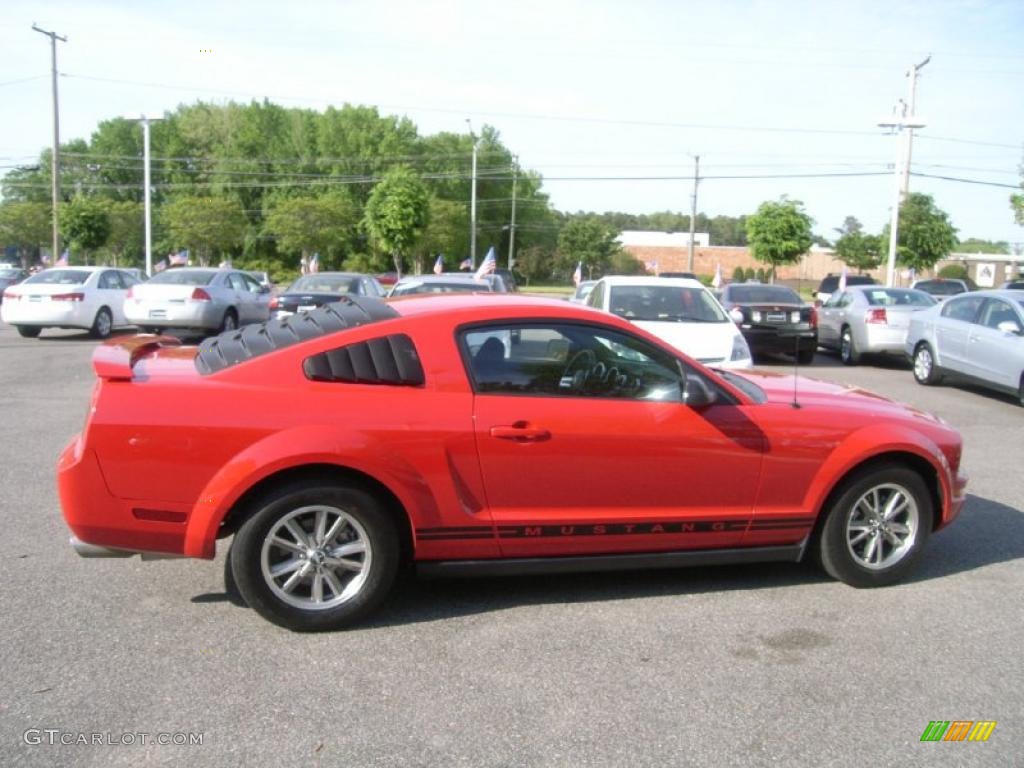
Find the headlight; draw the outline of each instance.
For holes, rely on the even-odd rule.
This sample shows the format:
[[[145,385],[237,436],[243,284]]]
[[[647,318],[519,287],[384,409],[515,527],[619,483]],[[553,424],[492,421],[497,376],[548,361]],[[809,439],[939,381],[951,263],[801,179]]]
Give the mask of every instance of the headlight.
[[[752,321],[756,323],[761,322],[762,318],[762,312],[755,310],[752,313]]]
[[[742,335],[736,334],[733,339],[733,343],[730,361],[737,361],[751,358],[750,348]]]

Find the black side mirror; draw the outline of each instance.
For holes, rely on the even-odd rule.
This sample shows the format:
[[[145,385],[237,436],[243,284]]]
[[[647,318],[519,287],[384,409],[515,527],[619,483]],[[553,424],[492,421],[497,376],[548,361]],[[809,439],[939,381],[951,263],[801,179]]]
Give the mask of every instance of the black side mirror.
[[[718,398],[718,392],[708,384],[704,378],[695,374],[687,374],[682,395],[683,403],[694,409],[705,408],[715,403]]]

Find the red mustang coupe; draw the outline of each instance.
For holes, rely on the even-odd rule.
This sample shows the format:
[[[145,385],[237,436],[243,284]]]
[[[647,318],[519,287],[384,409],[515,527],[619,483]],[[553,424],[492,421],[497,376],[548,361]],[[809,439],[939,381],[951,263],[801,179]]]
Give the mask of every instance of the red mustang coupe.
[[[384,598],[404,563],[435,574],[553,572],[799,560],[808,552],[832,576],[858,588],[889,584],[908,573],[930,534],[955,518],[965,498],[960,435],[937,418],[858,389],[801,379],[779,374],[709,370],[622,319],[570,304],[510,295],[456,295],[391,301],[354,297],[301,314],[221,334],[194,348],[165,337],[139,335],[106,343],[93,356],[98,379],[85,429],[66,448],[58,464],[60,499],[76,550],[84,556],[215,556],[215,540],[234,534],[229,566],[243,598],[268,620],[295,630],[336,629],[367,615]]]

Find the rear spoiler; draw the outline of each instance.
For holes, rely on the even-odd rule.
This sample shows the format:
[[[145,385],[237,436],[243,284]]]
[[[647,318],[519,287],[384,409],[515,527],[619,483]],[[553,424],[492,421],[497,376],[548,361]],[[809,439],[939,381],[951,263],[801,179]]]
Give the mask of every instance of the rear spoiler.
[[[112,381],[125,381],[133,379],[132,369],[139,360],[160,348],[167,347],[180,346],[180,340],[172,336],[136,335],[111,340],[97,347],[92,358],[94,370],[99,378]]]

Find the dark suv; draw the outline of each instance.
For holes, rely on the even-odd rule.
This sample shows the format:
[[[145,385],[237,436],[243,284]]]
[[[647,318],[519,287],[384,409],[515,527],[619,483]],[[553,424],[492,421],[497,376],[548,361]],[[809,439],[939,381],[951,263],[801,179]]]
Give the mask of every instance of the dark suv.
[[[822,280],[816,292],[815,297],[817,301],[823,304],[828,301],[832,293],[838,290],[840,276],[829,273]],[[847,275],[846,282],[846,286],[863,285],[872,285],[877,283],[870,275]]]

